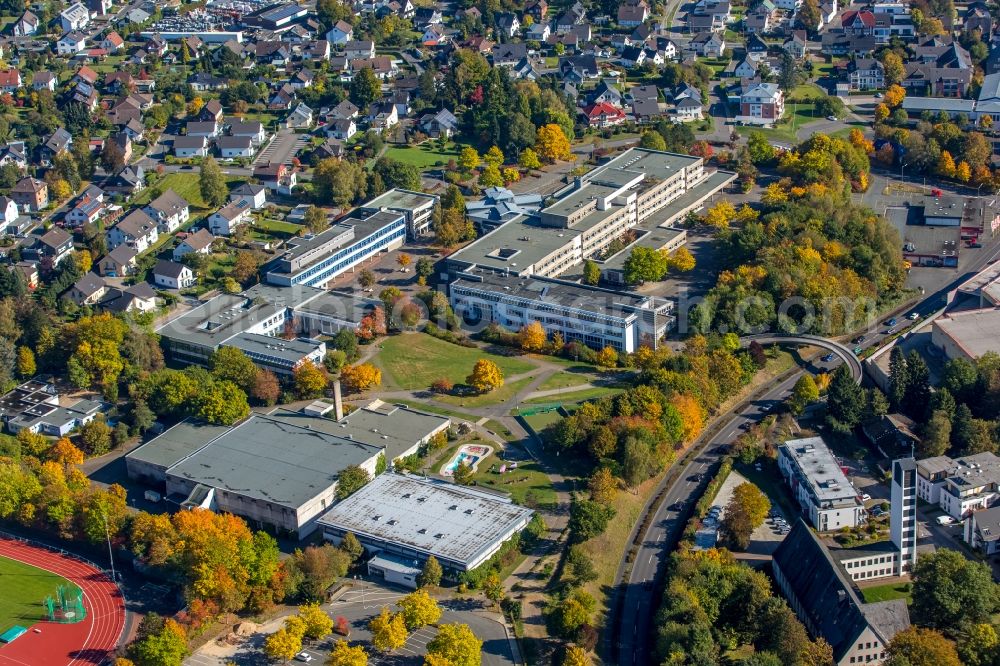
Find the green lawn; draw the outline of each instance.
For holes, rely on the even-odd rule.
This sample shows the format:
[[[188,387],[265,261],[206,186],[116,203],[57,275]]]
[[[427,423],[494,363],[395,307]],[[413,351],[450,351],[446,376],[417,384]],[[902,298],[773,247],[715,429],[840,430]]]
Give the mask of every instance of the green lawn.
[[[514,382],[506,382],[500,389],[479,395],[441,395],[436,398],[443,402],[461,407],[467,407],[476,408],[504,403],[512,398],[532,381],[533,377],[526,377]]]
[[[555,395],[546,396],[528,399],[524,401],[524,404],[533,405],[551,403],[571,403],[589,400],[619,393],[625,389],[608,387],[593,387],[576,391]]]
[[[909,583],[891,583],[883,585],[861,588],[862,595],[866,603],[871,603],[899,599],[904,599],[908,604],[912,602],[912,595]]]
[[[505,463],[494,453],[478,464],[474,478],[479,486],[507,492],[515,502],[534,508],[550,508],[555,506],[556,494],[548,477],[534,461],[519,462],[517,469],[500,475],[498,469]]]
[[[191,217],[195,218],[198,213],[195,209],[201,209],[201,213],[207,212],[210,207],[201,196],[200,187],[200,174],[198,168],[191,171],[170,173],[164,176],[134,198],[133,203],[139,207],[152,201],[154,190],[164,192],[171,188],[191,205]],[[232,177],[227,177],[228,185],[244,181],[246,178]]]
[[[594,378],[585,374],[580,374],[573,372],[560,371],[547,378],[538,388],[539,391],[567,388],[587,383]],[[585,370],[590,368],[584,368]]]
[[[426,169],[437,166],[446,166],[449,160],[457,159],[462,146],[449,142],[443,152],[437,140],[429,140],[417,146],[397,147],[388,148],[386,156],[402,162],[416,166],[421,169]]]
[[[492,354],[476,348],[467,348],[443,341],[423,333],[410,333],[389,337],[382,343],[381,350],[372,360],[386,372],[383,379],[388,388],[413,389],[427,389],[437,378],[447,378],[457,384],[463,383],[477,361],[485,358],[497,363],[506,377],[530,371],[537,367],[522,359]]]
[[[540,435],[545,428],[557,422],[563,418],[559,411],[553,409],[552,411],[534,414],[521,417],[524,421],[536,434]]]
[[[253,226],[272,233],[284,236],[296,236],[303,230],[303,226],[298,224],[269,218],[260,218],[254,221]]]
[[[43,603],[46,596],[56,597],[57,586],[62,585],[75,590],[76,588],[64,578],[16,561],[0,557],[0,578],[3,582],[2,586],[3,592],[0,596],[0,633],[17,624],[28,628],[42,619]]]

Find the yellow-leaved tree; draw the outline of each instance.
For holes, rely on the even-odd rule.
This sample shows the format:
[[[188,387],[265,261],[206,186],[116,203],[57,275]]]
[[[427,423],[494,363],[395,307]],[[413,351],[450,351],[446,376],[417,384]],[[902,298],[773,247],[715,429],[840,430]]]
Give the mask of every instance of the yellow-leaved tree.
[[[523,326],[518,333],[518,341],[519,345],[523,351],[532,352],[540,352],[544,349],[547,338],[545,331],[540,322],[536,321],[532,322]]]
[[[372,635],[372,641],[375,648],[382,652],[390,652],[403,646],[406,642],[408,634],[402,613],[391,613],[387,607],[383,607],[379,615],[372,619],[369,624],[369,629]]]
[[[489,359],[479,359],[476,363],[471,374],[466,379],[466,383],[479,393],[486,393],[497,389],[503,386],[504,379],[502,371],[498,365]]]
[[[442,611],[437,602],[423,589],[418,589],[398,601],[406,627],[412,631],[424,626],[436,624],[441,619]]]
[[[347,641],[342,639],[337,641],[327,662],[328,666],[367,666],[368,661],[368,657],[363,647],[359,645],[353,647],[349,645]]]
[[[559,124],[548,124],[537,128],[535,150],[541,159],[549,162],[562,161],[569,161],[572,157],[570,143]]]
[[[363,363],[355,366],[345,366],[341,372],[340,379],[345,386],[345,390],[349,392],[360,392],[381,384],[381,370],[375,366],[369,363]]]

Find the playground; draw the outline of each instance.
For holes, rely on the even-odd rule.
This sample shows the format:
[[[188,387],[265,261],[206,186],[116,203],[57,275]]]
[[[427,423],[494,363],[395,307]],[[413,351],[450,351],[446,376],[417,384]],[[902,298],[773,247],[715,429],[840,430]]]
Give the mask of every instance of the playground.
[[[0,666],[22,666],[30,664],[49,664],[56,666],[103,662],[117,646],[125,625],[125,600],[118,588],[102,570],[87,562],[61,550],[48,548],[31,542],[0,535],[0,633],[7,642],[0,642]]]
[[[492,453],[492,447],[476,444],[462,446],[451,460],[443,466],[440,472],[442,476],[453,476],[456,468],[463,463],[467,465],[474,471],[477,469],[479,462],[488,456]]]

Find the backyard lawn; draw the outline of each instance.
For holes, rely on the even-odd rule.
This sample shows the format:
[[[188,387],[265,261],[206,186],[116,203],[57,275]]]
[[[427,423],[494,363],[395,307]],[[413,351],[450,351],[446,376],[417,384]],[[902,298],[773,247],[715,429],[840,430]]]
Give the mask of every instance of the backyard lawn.
[[[64,585],[69,591],[78,589],[64,578],[13,560],[0,557],[0,578],[3,582],[3,594],[0,594],[0,634],[16,624],[28,628],[42,619],[43,602],[47,596],[56,597],[58,585]]]
[[[449,160],[457,159],[462,147],[450,141],[443,152],[437,140],[428,140],[418,146],[392,147],[387,150],[386,156],[402,162],[416,166],[421,169],[426,169],[437,166],[445,166]]]
[[[170,173],[162,177],[151,186],[146,188],[133,200],[137,206],[145,205],[154,198],[154,189],[163,192],[172,189],[192,206],[191,218],[196,219],[209,210],[209,206],[201,196],[200,187],[200,175],[198,168],[191,171]],[[245,180],[245,178],[235,177],[227,177],[227,181],[230,186]],[[197,209],[201,209],[200,214]]]
[[[896,582],[877,586],[861,588],[862,595],[866,603],[871,603],[899,599],[904,599],[908,604],[912,602],[910,584]]]
[[[447,378],[457,384],[464,383],[477,360],[485,358],[497,363],[506,377],[530,371],[536,366],[522,359],[492,354],[476,348],[467,348],[443,341],[423,333],[409,333],[386,338],[373,361],[385,371],[383,382],[387,388],[412,389],[427,389],[436,379]]]

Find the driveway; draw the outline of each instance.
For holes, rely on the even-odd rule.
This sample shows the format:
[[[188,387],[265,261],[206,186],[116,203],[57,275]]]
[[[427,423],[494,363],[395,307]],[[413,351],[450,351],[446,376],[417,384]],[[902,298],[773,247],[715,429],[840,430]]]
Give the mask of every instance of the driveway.
[[[296,134],[294,130],[282,129],[277,132],[267,146],[259,152],[253,163],[258,164],[274,163],[291,164],[292,159],[307,142],[309,138],[309,134]]]

